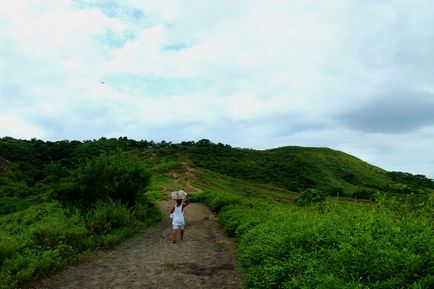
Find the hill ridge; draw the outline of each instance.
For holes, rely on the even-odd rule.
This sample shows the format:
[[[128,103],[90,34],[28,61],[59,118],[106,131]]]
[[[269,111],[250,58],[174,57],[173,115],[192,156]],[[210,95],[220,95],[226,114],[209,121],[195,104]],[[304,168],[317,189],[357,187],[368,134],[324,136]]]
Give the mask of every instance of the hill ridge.
[[[236,148],[220,143],[216,144],[204,139],[194,142],[183,142],[174,144],[169,142],[137,141],[126,138],[112,139],[102,138],[98,140],[86,141],[73,141],[45,142],[37,139],[27,140],[20,140],[7,137],[0,139],[0,155],[10,162],[17,175],[23,176],[30,186],[45,178],[54,171],[59,174],[75,168],[87,160],[100,154],[118,150],[128,151],[136,154],[152,166],[159,164],[164,167],[174,163],[188,163],[200,169],[204,169],[257,184],[268,184],[292,192],[301,192],[307,189],[313,188],[321,191],[328,195],[337,195],[362,198],[372,198],[375,193],[382,192],[404,194],[413,193],[426,193],[434,190],[434,182],[424,176],[398,172],[390,172],[366,162],[345,152],[326,147],[285,146],[263,150]]]

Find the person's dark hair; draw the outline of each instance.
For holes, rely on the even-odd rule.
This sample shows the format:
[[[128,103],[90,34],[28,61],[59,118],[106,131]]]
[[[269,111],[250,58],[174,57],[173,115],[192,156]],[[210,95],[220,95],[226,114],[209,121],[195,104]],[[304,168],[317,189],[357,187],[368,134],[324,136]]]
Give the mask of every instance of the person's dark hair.
[[[182,204],[182,200],[178,199],[177,201],[176,199],[177,206],[181,205]]]

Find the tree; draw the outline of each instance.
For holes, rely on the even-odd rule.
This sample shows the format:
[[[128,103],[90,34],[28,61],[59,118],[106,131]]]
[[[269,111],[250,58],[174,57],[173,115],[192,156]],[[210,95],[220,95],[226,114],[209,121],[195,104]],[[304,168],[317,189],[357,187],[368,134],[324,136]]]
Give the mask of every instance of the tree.
[[[300,206],[306,206],[310,205],[314,203],[321,203],[325,201],[325,195],[321,192],[315,189],[310,188],[303,191],[300,196],[295,199],[295,203]]]
[[[60,201],[65,205],[72,205],[85,209],[93,207],[98,200],[110,199],[114,201],[118,201],[130,207],[134,206],[139,199],[144,199],[144,193],[149,183],[150,178],[150,174],[145,168],[142,162],[134,155],[118,151],[118,152],[110,154],[103,153],[98,157],[89,161],[77,169],[73,176],[59,188],[55,190],[54,197]]]

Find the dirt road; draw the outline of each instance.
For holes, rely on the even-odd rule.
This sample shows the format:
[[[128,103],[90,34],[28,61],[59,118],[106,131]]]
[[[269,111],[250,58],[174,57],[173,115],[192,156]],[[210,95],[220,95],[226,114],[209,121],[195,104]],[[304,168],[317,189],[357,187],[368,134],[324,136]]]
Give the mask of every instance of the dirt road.
[[[191,204],[185,209],[186,227],[184,241],[171,242],[170,227],[170,220],[167,213],[162,222],[149,229],[142,235],[129,240],[112,251],[102,253],[100,257],[68,269],[56,276],[42,281],[37,288],[96,289],[100,288],[111,289],[133,289],[137,288],[174,289],[182,288],[201,289],[239,288],[238,276],[234,269],[234,250],[232,242],[220,232],[214,216],[207,207],[201,204]],[[161,201],[160,205],[163,212],[168,212],[172,205],[173,201]]]

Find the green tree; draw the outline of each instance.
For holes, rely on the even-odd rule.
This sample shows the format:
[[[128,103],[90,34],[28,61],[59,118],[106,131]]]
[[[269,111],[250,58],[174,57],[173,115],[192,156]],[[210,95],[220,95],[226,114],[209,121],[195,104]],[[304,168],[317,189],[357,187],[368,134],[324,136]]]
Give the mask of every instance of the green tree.
[[[98,157],[89,161],[77,169],[75,173],[54,192],[54,197],[60,201],[65,205],[72,205],[85,209],[93,207],[97,201],[101,200],[110,199],[114,201],[118,201],[130,207],[134,206],[140,199],[144,200],[144,193],[149,183],[150,178],[150,174],[146,169],[141,161],[134,155],[118,151],[112,154],[102,154]]]
[[[306,206],[310,205],[314,203],[320,203],[325,201],[325,194],[315,189],[307,189],[302,192],[300,196],[295,199],[295,203],[300,206]]]

